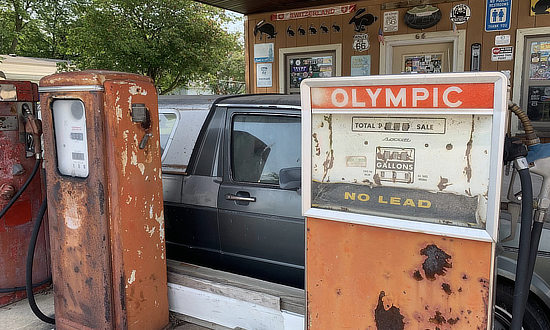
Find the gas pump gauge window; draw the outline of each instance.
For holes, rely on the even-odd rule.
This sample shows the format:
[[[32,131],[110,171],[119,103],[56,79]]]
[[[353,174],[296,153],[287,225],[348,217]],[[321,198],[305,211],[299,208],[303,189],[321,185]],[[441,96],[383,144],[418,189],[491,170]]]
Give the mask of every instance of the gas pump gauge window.
[[[85,178],[89,175],[88,152],[86,126],[85,108],[83,102],[79,100],[62,100],[58,99],[53,101],[51,106],[53,115],[55,140],[56,141],[58,170],[61,174],[69,176]]]

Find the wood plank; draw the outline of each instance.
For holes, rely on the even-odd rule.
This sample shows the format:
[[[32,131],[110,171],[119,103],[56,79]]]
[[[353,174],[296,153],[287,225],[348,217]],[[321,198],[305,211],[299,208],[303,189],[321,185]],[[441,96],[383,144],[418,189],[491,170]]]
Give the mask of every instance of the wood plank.
[[[167,260],[168,273],[183,275],[243,289],[265,293],[280,298],[280,305],[282,310],[287,310],[296,313],[305,314],[305,291],[301,289],[282,285],[226,272],[180,262],[173,260]]]
[[[497,67],[496,62],[491,62],[491,49],[494,44],[494,36],[499,34],[496,32],[487,33],[484,31],[485,25],[485,11],[486,1],[470,0],[468,3],[471,9],[471,16],[468,22],[468,26],[466,44],[466,51],[465,70],[470,70],[471,54],[471,45],[474,43],[481,43],[481,65],[480,67],[481,71],[494,71]]]
[[[245,68],[245,85],[246,93],[252,93],[251,82],[251,78],[252,74],[250,56],[251,52],[250,49],[252,43],[250,39],[249,28],[249,22],[248,17],[244,17],[244,46]]]
[[[543,14],[541,15],[536,15],[535,18],[535,27],[546,27],[550,26],[550,14]]]
[[[335,16],[332,16],[327,18],[328,25],[329,29],[330,41],[331,44],[342,44],[343,42],[342,32],[343,20],[343,15],[339,15]]]
[[[319,41],[318,42],[319,45],[327,45],[331,43],[331,38],[330,33],[331,35],[330,22],[325,17],[319,19],[318,30]]]
[[[450,19],[450,14],[452,7],[456,4],[448,2],[450,3],[442,3],[436,6],[441,10],[442,16],[442,17],[440,21],[435,27],[437,31],[447,31],[452,30],[452,23]]]
[[[306,31],[307,35],[307,44],[308,46],[312,46],[319,45],[320,35],[320,29],[319,27],[320,23],[320,19],[318,18],[308,18],[307,21],[307,27]]]
[[[511,73],[511,82],[513,82],[513,73],[515,61],[515,56],[523,56],[523,54],[517,54],[515,45],[516,35],[515,31],[516,31],[518,25],[519,15],[519,7],[518,2],[512,2],[511,20],[510,25],[510,30],[506,31],[501,31],[499,35],[510,35],[510,43],[509,45],[514,47],[514,58],[510,61],[502,61],[497,63],[497,67],[499,71],[509,70]]]
[[[370,27],[369,31],[372,31],[372,37],[369,32],[371,46],[367,53],[367,54],[371,56],[371,75],[379,73],[378,66],[379,59],[380,55],[380,43],[378,39],[378,33],[379,29],[383,27],[383,15],[380,9],[380,6],[369,6],[368,9],[369,12],[378,17],[377,21],[373,23]],[[350,75],[351,73],[351,58],[350,60]]]
[[[261,306],[279,311],[280,309],[280,298],[276,296],[254,290],[245,289],[223,283],[203,279],[187,275],[178,274],[173,272],[168,272],[168,279],[169,283],[175,284],[201,291],[215,294],[238,300],[247,302]]]
[[[519,0],[521,1],[516,1],[512,3],[512,7],[516,6],[517,8],[518,6],[517,17],[518,21],[517,26],[517,28],[531,28],[535,27],[535,16],[530,16],[530,13],[531,1],[523,1]]]
[[[295,21],[297,26],[296,31],[296,45],[297,47],[306,46],[307,44],[307,34],[308,30],[307,21],[308,20],[300,19]],[[299,32],[302,31],[302,33]]]

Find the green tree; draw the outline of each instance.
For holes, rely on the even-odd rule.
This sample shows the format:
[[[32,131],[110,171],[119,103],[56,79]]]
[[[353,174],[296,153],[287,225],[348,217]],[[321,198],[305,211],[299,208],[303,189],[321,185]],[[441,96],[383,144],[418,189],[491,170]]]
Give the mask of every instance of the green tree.
[[[189,81],[199,81],[206,76],[215,74],[230,52],[238,48],[238,37],[223,30],[223,24],[229,20],[224,11],[189,0],[93,0],[91,5],[86,7],[80,18],[70,30],[67,37],[67,51],[72,54],[72,61],[78,69],[101,69],[131,72],[147,75],[153,79],[160,93],[164,94],[186,85]]]
[[[226,95],[235,94],[240,94],[245,92],[245,61],[242,43],[240,44],[230,51],[228,55],[220,64],[216,73],[214,74],[210,74],[207,80],[207,84],[214,94]]]

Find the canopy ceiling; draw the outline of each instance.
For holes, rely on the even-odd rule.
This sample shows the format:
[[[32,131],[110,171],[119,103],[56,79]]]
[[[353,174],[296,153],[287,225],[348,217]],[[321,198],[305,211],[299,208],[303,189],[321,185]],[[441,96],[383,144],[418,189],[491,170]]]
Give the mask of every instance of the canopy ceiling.
[[[330,4],[341,3],[344,1],[340,0],[266,0],[199,0],[199,2],[247,15],[256,13],[286,10]]]

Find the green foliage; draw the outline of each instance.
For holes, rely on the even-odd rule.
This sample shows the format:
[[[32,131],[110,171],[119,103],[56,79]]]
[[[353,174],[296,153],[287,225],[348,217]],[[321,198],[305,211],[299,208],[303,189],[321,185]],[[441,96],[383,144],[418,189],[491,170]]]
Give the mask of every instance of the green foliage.
[[[218,68],[218,71],[214,74],[210,74],[207,84],[214,94],[224,95],[241,94],[245,92],[245,84],[244,80],[245,76],[245,61],[244,54],[242,50],[242,45],[239,44],[239,46],[230,51],[227,57],[223,59]]]
[[[199,80],[206,75],[217,71],[220,63],[227,57],[228,50],[236,49],[237,38],[223,30],[222,25],[228,18],[223,11],[189,0],[95,0],[93,6],[89,6],[77,24],[70,32],[67,39],[68,50],[74,55],[73,61],[79,69],[103,69],[139,73],[152,77],[160,93],[167,93],[194,80]]]
[[[243,48],[238,35],[224,31],[224,24],[233,19],[223,11],[191,0],[0,0],[0,53],[24,56],[44,57],[70,60],[71,65],[65,65],[64,70],[75,69],[102,69],[137,73],[147,75],[155,81],[160,93],[164,94],[187,85],[191,81],[204,82],[211,86],[228,81],[244,81]],[[221,86],[212,89],[224,93],[233,89]]]

